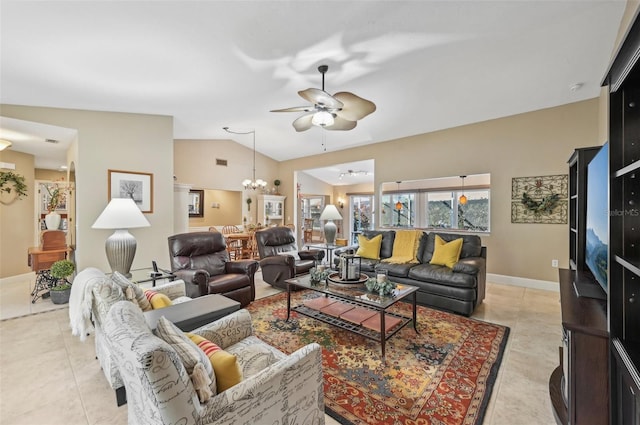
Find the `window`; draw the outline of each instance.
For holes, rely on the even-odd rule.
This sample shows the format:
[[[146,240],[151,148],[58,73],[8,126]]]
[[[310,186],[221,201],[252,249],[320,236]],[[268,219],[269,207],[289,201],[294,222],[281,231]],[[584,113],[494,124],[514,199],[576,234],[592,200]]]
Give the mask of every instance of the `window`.
[[[351,195],[349,203],[351,211],[352,223],[351,221],[352,237],[352,242],[357,244],[357,235],[360,234],[363,230],[374,229],[374,218],[373,209],[375,198],[373,195]]]
[[[381,216],[382,226],[401,227],[414,227],[416,214],[415,207],[416,194],[408,192],[406,193],[399,193],[384,195],[382,197],[382,209]]]
[[[440,229],[463,230],[473,232],[490,232],[490,174],[484,174],[476,175],[466,176],[464,190],[460,176],[400,182],[390,182],[382,184],[381,215],[381,227],[411,227],[431,229]],[[463,205],[458,200],[463,193],[468,201]]]
[[[313,219],[313,228],[320,230],[322,227],[319,218],[324,208],[324,196],[304,196],[302,199],[302,213],[303,219]]]
[[[463,205],[459,203],[459,199],[463,191],[431,192],[425,192],[426,206],[425,222],[427,228],[439,228],[458,229],[479,232],[485,232],[489,231],[489,189],[479,189],[475,190],[465,190],[464,193],[467,199],[467,203]]]

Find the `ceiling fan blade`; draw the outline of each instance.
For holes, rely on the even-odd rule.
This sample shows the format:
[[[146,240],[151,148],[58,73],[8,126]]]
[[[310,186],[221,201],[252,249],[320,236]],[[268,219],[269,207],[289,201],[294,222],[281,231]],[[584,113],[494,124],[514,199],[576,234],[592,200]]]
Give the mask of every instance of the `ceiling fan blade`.
[[[315,111],[315,107],[313,106],[300,106],[298,107],[293,107],[281,109],[272,110],[269,112],[308,112]]]
[[[322,90],[314,88],[310,88],[297,93],[306,100],[314,104],[330,109],[339,109],[343,107],[343,104],[328,93]]]
[[[292,124],[296,131],[299,132],[305,131],[311,128],[313,125],[312,123],[313,113],[309,113],[301,116],[295,120],[294,120]]]
[[[357,123],[358,122],[345,119],[339,116],[334,116],[334,125],[322,127],[327,130],[338,131],[343,131],[350,130],[356,127]]]
[[[343,103],[344,105],[341,110],[336,112],[337,115],[347,120],[356,121],[361,119],[370,114],[376,110],[376,105],[372,102],[349,92],[338,92],[333,97]]]

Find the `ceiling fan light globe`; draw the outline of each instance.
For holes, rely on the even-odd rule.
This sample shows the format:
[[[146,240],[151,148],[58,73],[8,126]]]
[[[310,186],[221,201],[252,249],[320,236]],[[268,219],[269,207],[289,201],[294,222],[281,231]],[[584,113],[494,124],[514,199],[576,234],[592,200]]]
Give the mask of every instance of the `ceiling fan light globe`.
[[[312,124],[322,127],[329,126],[333,125],[335,121],[333,115],[330,113],[326,111],[319,111],[314,114],[312,120]]]

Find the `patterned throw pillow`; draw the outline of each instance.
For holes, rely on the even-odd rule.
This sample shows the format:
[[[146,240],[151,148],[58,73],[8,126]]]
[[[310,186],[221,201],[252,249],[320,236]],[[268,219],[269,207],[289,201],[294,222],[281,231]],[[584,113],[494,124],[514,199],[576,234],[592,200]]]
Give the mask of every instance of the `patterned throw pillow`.
[[[211,363],[205,353],[193,342],[176,326],[163,316],[158,321],[154,334],[169,344],[175,350],[182,362],[186,370],[191,375],[195,367],[198,363],[202,363],[211,381],[210,388],[215,396],[217,388],[216,378]]]
[[[152,307],[145,295],[143,289],[136,284],[132,282],[126,277],[117,271],[112,274],[112,281],[122,288],[123,293],[126,293],[127,288],[132,288],[128,292],[133,291],[135,299],[142,311],[147,311],[152,310]]]
[[[217,345],[201,336],[190,333],[185,334],[208,356],[215,373],[217,384],[217,391],[220,393],[233,386],[241,382],[243,377],[242,370],[238,364],[236,356],[225,351]]]
[[[149,289],[144,291],[144,295],[151,305],[152,309],[158,309],[173,305],[170,298],[164,294]]]

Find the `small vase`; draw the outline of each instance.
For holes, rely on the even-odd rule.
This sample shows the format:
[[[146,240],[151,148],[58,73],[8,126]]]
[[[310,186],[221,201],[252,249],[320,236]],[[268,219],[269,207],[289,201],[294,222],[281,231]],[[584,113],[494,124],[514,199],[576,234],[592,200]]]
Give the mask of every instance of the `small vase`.
[[[52,230],[56,230],[59,228],[61,221],[61,215],[54,211],[52,211],[45,216],[45,222],[47,229]]]

